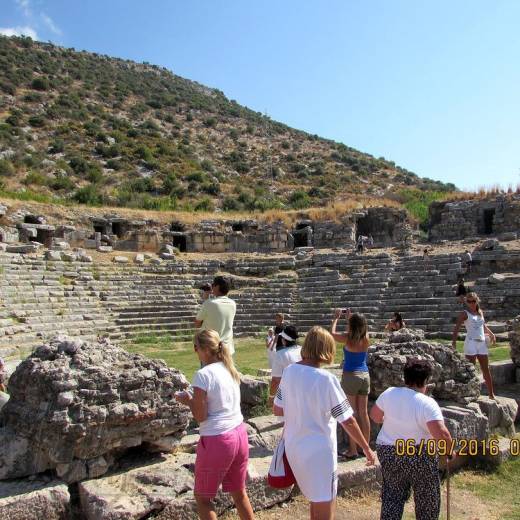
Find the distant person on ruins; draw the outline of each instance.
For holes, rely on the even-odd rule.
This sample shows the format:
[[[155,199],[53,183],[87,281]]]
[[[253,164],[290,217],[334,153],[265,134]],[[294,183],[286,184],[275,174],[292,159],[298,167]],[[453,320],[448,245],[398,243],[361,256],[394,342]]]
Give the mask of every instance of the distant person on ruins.
[[[199,287],[199,289],[201,293],[201,297],[203,302],[209,299],[210,299],[212,291],[211,284],[207,283],[204,283],[203,285]]]
[[[307,334],[301,351],[303,359],[285,369],[274,402],[273,411],[276,416],[283,416],[285,424],[284,431],[285,451],[288,461],[301,492],[310,502],[310,518],[314,520],[330,520],[334,518],[337,487],[337,422],[362,446],[367,459],[367,466],[376,463],[376,457],[366,441],[353,415],[353,411],[336,377],[330,372],[321,368],[322,365],[332,363],[335,357],[336,345],[332,335],[322,327],[314,326]]]
[[[405,503],[413,490],[414,494],[416,520],[435,520],[439,517],[441,501],[440,496],[439,461],[437,455],[430,455],[426,449],[419,451],[419,447],[430,439],[444,442],[449,448],[452,440],[449,432],[445,425],[440,407],[434,399],[425,395],[428,379],[432,373],[432,369],[428,361],[410,359],[404,367],[405,387],[390,387],[380,395],[371,409],[370,416],[373,421],[382,425],[376,441],[376,448],[381,467],[382,476],[381,507],[380,520],[396,520],[402,518]],[[402,453],[398,443],[413,447],[409,452]]]
[[[190,408],[194,418],[200,424],[200,435],[196,452],[194,494],[200,519],[207,520],[217,519],[213,502],[221,484],[223,491],[231,494],[241,520],[254,520],[253,511],[246,490],[246,480],[249,455],[248,437],[240,406],[240,378],[228,349],[215,330],[201,330],[196,333],[194,340],[194,349],[203,367],[195,373],[192,385],[193,391],[176,392],[175,399]]]
[[[211,286],[213,298],[205,300],[197,314],[195,321],[195,327],[205,330],[216,330],[222,341],[228,348],[232,356],[235,352],[233,340],[233,325],[236,312],[236,304],[234,300],[230,299],[227,295],[230,289],[230,283],[228,279],[222,276],[216,276]]]
[[[374,245],[374,240],[372,235],[370,233],[367,240],[367,246],[368,248],[372,248]]]
[[[403,319],[400,313],[398,312],[394,312],[394,317],[386,324],[385,329],[386,330],[390,332],[392,332],[400,330],[406,327],[405,321]]]
[[[287,325],[279,335],[282,339],[283,345],[281,349],[277,350],[275,356],[273,356],[273,361],[271,373],[270,396],[271,403],[275,395],[281,380],[283,372],[289,365],[299,362],[301,359],[301,347],[297,344],[298,334],[297,328],[291,325]]]
[[[357,250],[359,253],[363,253],[364,252],[365,244],[367,237],[364,236],[360,234],[357,240]]]
[[[466,249],[464,253],[462,256],[462,261],[464,262],[464,266],[467,274],[471,273],[471,267],[473,263],[473,261],[471,253],[467,250]]]
[[[343,370],[341,382],[341,386],[346,395],[366,441],[370,441],[370,423],[368,413],[368,397],[370,390],[370,375],[366,362],[369,345],[367,319],[360,313],[351,313],[350,309],[336,309],[331,326],[331,333],[334,339],[343,344]],[[349,435],[349,450],[343,455],[348,459],[354,459],[358,457],[358,443]],[[347,322],[347,328],[345,333],[337,333],[338,321],[343,315]]]
[[[272,369],[273,360],[276,355],[276,336],[274,332],[274,328],[270,327],[267,334],[266,341],[266,347],[268,358],[268,364],[270,369]]]
[[[280,335],[283,331],[286,325],[285,320],[285,315],[282,313],[277,313],[275,316],[275,323],[274,332],[276,337],[275,350],[279,350],[283,348],[283,341]]]
[[[429,250],[426,246],[426,248],[424,248],[423,253],[423,259],[427,259],[429,256]]]
[[[467,290],[465,286],[465,282],[464,277],[461,276],[458,281],[455,295],[458,297],[458,302],[462,304],[463,304],[467,293]]]
[[[493,344],[497,341],[494,334],[485,323],[484,315],[480,305],[479,297],[473,292],[469,292],[466,296],[467,309],[461,312],[457,318],[456,324],[452,336],[452,347],[456,350],[456,343],[461,326],[464,324],[466,331],[466,336],[464,342],[464,353],[466,358],[473,364],[478,360],[483,375],[490,399],[495,399],[492,377],[489,369],[488,346],[487,336]]]

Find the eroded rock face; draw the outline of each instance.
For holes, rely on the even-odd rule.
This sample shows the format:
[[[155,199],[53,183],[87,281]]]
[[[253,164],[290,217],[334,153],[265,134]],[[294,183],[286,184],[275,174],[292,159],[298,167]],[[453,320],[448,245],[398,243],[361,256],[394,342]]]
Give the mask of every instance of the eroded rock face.
[[[70,495],[66,485],[59,481],[50,481],[46,479],[36,479],[31,481],[25,480],[4,482],[0,483],[0,518],[8,520],[67,520],[71,518]]]
[[[68,483],[102,475],[108,470],[114,459],[128,448],[141,445],[152,450],[158,445],[174,447],[183,435],[189,420],[187,408],[178,404],[173,397],[173,393],[188,386],[188,382],[179,371],[167,368],[164,362],[129,353],[105,340],[90,343],[64,336],[58,336],[49,343],[41,346],[16,369],[9,382],[10,399],[0,413],[0,479],[15,478],[34,474],[50,469],[56,469],[57,474]]]
[[[367,361],[371,377],[371,398],[375,399],[390,386],[404,386],[403,370],[408,358],[417,358],[429,360],[432,364],[433,372],[432,381],[435,385],[432,395],[437,399],[453,401],[466,404],[475,401],[480,396],[480,383],[476,375],[474,366],[452,349],[449,345],[413,339],[421,336],[415,331],[408,331],[404,329],[391,335],[390,343],[377,343],[369,348]]]
[[[520,315],[511,320],[512,329],[509,333],[510,347],[511,358],[517,367],[520,367]]]

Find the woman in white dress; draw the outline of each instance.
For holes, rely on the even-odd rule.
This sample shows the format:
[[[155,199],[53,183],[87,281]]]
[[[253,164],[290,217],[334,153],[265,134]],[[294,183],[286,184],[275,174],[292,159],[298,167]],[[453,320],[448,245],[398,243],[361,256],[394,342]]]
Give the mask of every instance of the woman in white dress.
[[[480,301],[476,293],[471,292],[466,295],[466,303],[468,308],[459,314],[452,336],[452,345],[455,350],[456,342],[460,328],[464,323],[466,330],[466,335],[464,343],[464,352],[466,359],[475,364],[478,359],[488,392],[489,399],[495,399],[492,377],[489,368],[488,349],[486,337],[488,335],[493,345],[496,341],[496,337],[485,323],[484,315],[479,305]]]
[[[363,450],[367,458],[367,465],[375,464],[376,455],[370,448],[353,416],[353,411],[336,376],[320,367],[333,362],[337,345],[330,333],[321,327],[315,326],[308,331],[301,353],[303,360],[285,368],[276,395],[273,408],[275,415],[283,416],[285,421],[284,434],[286,455],[300,489],[310,502],[310,520],[330,520],[334,518],[335,502],[337,490],[337,455],[336,420],[347,432]]]

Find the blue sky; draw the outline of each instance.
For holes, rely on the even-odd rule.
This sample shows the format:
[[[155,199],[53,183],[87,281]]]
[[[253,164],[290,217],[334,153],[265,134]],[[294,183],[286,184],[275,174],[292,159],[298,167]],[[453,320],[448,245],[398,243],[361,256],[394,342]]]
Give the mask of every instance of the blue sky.
[[[65,46],[161,65],[180,75],[222,90],[228,97],[284,123],[335,140],[377,156],[383,156],[420,175],[453,183],[462,188],[520,183],[520,0],[507,0],[279,0],[0,0],[0,33],[9,34],[23,33]]]

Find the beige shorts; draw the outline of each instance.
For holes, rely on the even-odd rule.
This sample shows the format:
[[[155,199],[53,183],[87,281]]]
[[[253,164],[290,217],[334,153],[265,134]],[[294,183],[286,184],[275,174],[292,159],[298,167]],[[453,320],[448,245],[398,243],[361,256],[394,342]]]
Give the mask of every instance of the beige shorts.
[[[342,375],[341,384],[342,388],[347,395],[368,395],[370,391],[370,377],[369,372],[360,371],[354,372],[346,372],[344,371]]]

